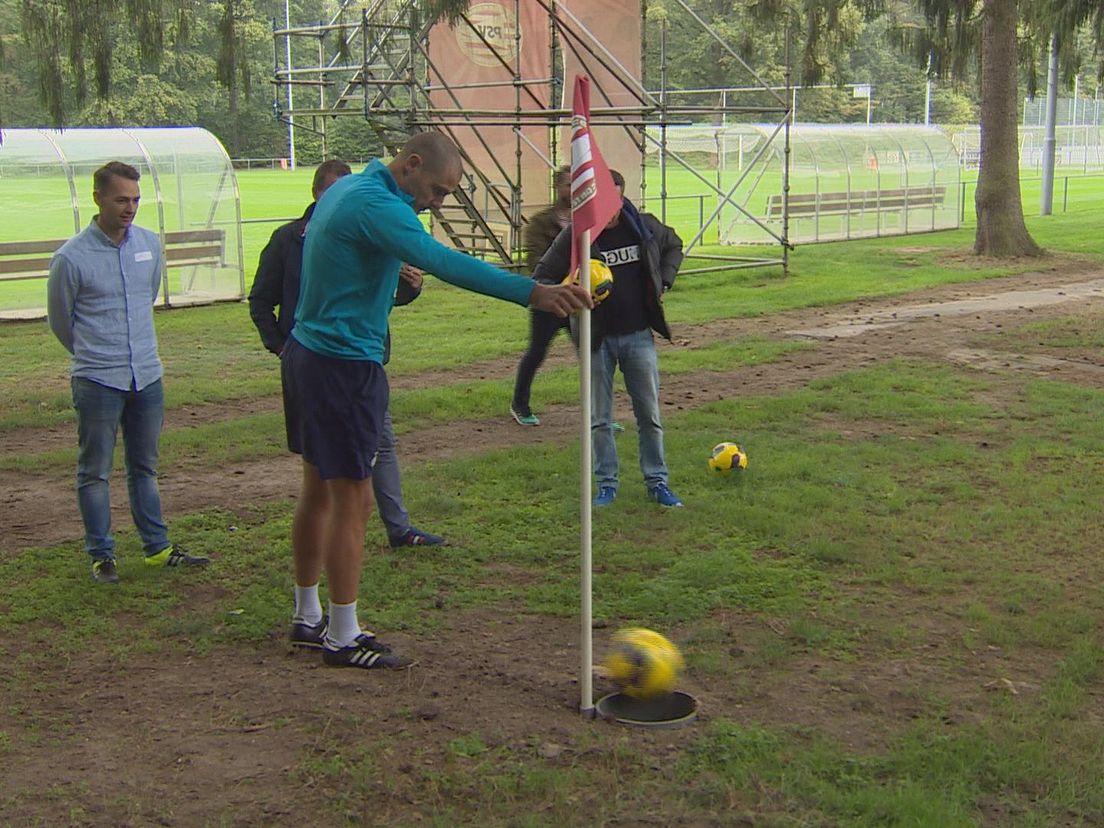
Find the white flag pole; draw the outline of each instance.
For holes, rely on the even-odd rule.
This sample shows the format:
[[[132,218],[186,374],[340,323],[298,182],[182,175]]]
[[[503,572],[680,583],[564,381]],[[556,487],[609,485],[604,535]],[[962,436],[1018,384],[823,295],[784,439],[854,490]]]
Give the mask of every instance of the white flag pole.
[[[595,714],[592,685],[593,677],[592,610],[592,560],[591,527],[592,505],[591,376],[591,310],[586,307],[579,312],[579,333],[581,436],[580,504],[581,510],[580,532],[581,552],[581,635],[580,712],[586,718],[593,718]],[[579,263],[579,283],[589,290],[590,229],[581,234],[577,259]]]

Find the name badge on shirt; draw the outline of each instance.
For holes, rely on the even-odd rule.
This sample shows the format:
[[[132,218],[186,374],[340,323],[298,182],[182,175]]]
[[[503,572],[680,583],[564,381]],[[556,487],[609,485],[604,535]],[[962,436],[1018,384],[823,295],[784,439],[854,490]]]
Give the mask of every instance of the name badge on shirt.
[[[136,252],[134,258],[136,262],[151,261],[153,257],[152,251],[142,251]]]

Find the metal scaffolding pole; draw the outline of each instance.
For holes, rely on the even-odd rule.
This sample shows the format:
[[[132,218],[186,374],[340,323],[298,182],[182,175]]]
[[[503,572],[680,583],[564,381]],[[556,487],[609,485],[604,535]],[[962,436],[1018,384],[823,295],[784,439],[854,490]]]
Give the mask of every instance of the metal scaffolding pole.
[[[411,130],[438,129],[455,138],[456,129],[467,127],[491,158],[485,169],[466,158],[467,182],[457,202],[433,217],[458,248],[497,254],[509,268],[519,266],[525,201],[521,186],[526,146],[552,168],[560,163],[559,129],[570,121],[571,111],[561,108],[562,62],[565,46],[591,78],[599,68],[605,81],[621,90],[618,105],[601,83],[591,84],[598,100],[591,111],[591,126],[622,126],[640,152],[642,207],[646,201],[649,163],[645,152],[654,140],[647,130],[658,128],[659,213],[665,222],[671,197],[668,188],[672,162],[704,180],[687,158],[670,150],[669,128],[716,118],[728,124],[750,116],[777,123],[782,136],[782,233],[764,232],[763,243],[781,243],[780,257],[728,256],[734,267],[780,263],[788,269],[788,188],[791,126],[793,115],[788,32],[786,39],[785,88],[772,87],[704,20],[683,0],[675,0],[666,13],[652,17],[659,36],[658,90],[648,90],[643,75],[637,79],[578,17],[556,0],[514,0],[513,55],[504,55],[466,14],[457,25],[507,72],[508,80],[451,84],[447,73],[433,65],[427,43],[432,24],[424,18],[419,0],[372,0],[348,20],[354,0],[343,0],[330,22],[292,26],[289,0],[285,0],[285,18],[282,30],[273,20],[275,112],[289,126],[289,152],[295,164],[294,129],[305,128],[320,133],[326,151],[326,125],[332,117],[354,115],[364,118],[391,152]],[[702,90],[672,90],[669,78],[668,14],[682,10],[688,25],[698,25],[754,82],[752,86]],[[521,14],[533,4],[548,16],[549,69],[546,77],[525,78],[522,51]],[[512,106],[462,107],[456,93],[461,90],[504,88],[514,86]],[[502,126],[513,130],[514,164],[496,156],[479,136],[479,128]],[[292,38],[315,37],[315,66],[295,66]],[[640,0],[642,30],[640,67],[647,68],[648,2]],[[550,131],[547,157],[524,133],[536,126]],[[722,205],[750,217],[745,207],[731,200],[719,177],[714,188]],[[293,96],[294,85],[314,86],[318,93],[309,105]],[[736,92],[763,93],[759,99],[741,105]],[[695,102],[692,93],[721,93],[708,103]],[[337,43],[327,60],[323,40],[331,35]],[[702,224],[720,223],[720,205],[707,220]],[[535,90],[545,87],[551,99],[545,104]]]
[[[293,91],[293,84],[287,84],[288,132],[289,162],[289,169],[296,170],[295,134],[294,129],[294,116],[290,113],[294,112]],[[291,39],[287,37],[285,41],[286,51],[286,66],[290,72],[292,63]],[[290,0],[285,0],[285,26],[290,27]]]
[[[666,222],[667,194],[667,164],[668,156],[667,133],[667,112],[666,108],[667,96],[667,43],[668,23],[667,18],[663,17],[660,22],[660,86],[659,90],[660,112],[658,123],[660,132],[659,147],[659,173],[660,181],[661,221]]]

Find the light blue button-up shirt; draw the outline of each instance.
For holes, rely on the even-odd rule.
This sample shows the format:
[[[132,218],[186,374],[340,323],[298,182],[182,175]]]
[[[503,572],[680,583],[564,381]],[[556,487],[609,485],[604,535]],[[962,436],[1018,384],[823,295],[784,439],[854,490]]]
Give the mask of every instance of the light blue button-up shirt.
[[[119,245],[114,244],[93,220],[87,227],[59,248],[50,262],[47,292],[48,319],[53,333],[72,355],[72,376],[85,378],[105,386],[121,390],[140,390],[162,378],[162,365],[158,355],[152,310],[161,285],[161,258],[159,237],[151,231],[132,225]]]

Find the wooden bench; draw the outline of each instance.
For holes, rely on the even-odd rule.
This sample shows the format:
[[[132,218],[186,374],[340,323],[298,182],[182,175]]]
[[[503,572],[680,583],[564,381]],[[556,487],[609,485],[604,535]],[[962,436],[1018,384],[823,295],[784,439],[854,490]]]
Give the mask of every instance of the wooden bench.
[[[882,211],[898,211],[906,209],[933,208],[942,205],[946,194],[946,186],[925,185],[891,190],[821,193],[809,193],[791,194],[788,199],[788,210],[790,218]],[[767,197],[766,220],[780,219],[782,214],[782,195],[776,194]]]
[[[165,234],[165,258],[168,268],[206,265],[225,266],[225,231],[221,229],[202,229],[204,230],[172,231]],[[0,281],[7,280],[38,279],[48,277],[50,258],[68,239],[0,243]]]

